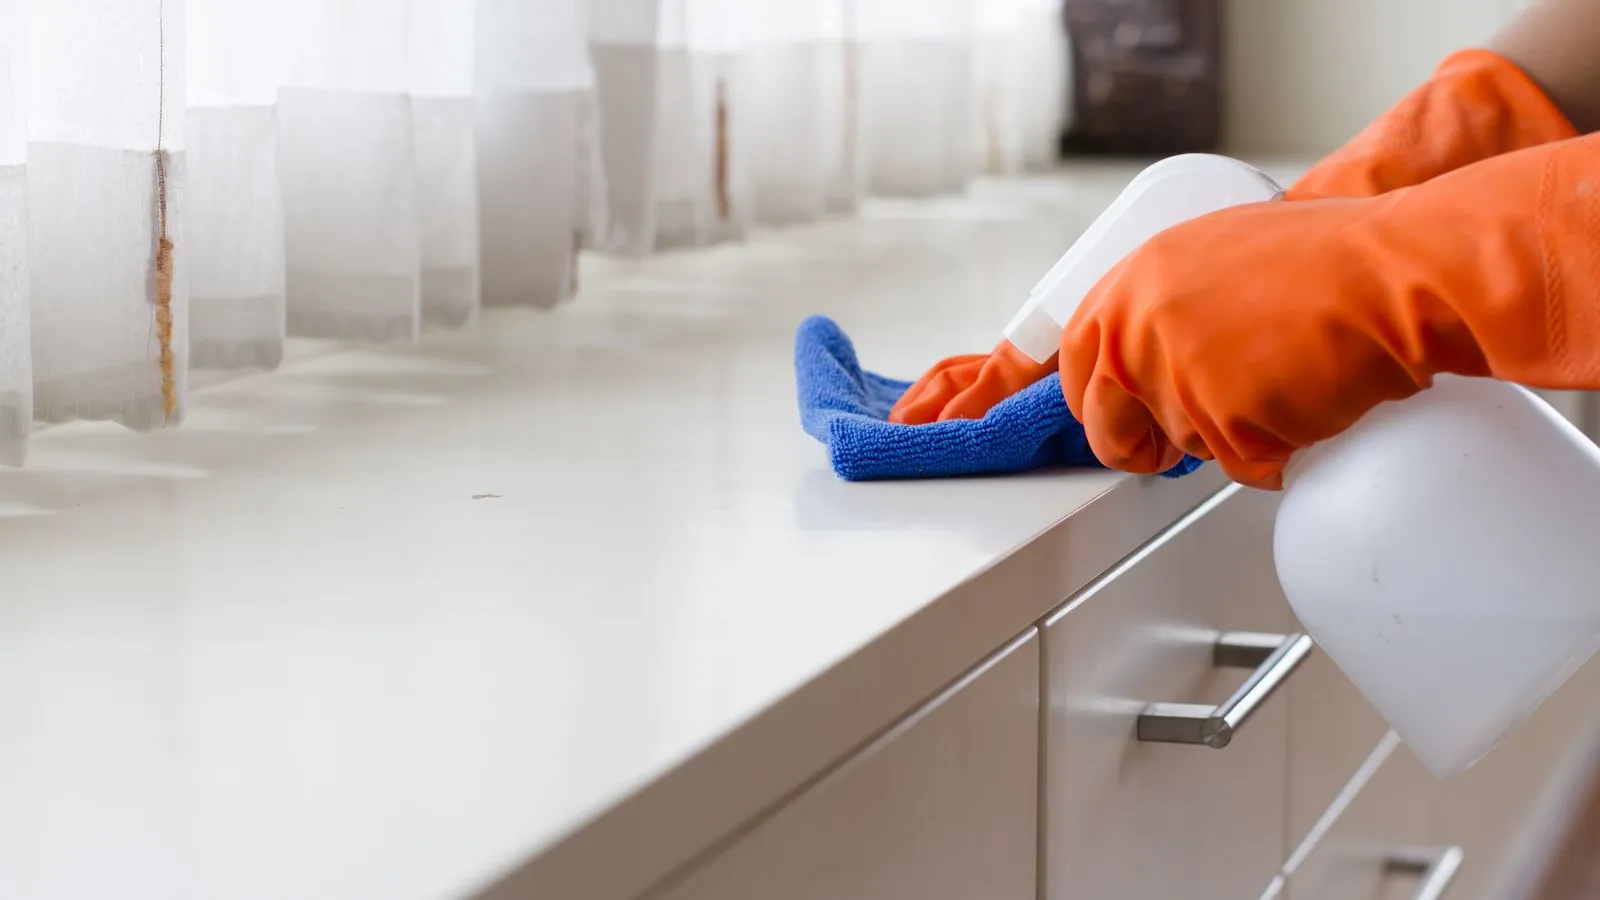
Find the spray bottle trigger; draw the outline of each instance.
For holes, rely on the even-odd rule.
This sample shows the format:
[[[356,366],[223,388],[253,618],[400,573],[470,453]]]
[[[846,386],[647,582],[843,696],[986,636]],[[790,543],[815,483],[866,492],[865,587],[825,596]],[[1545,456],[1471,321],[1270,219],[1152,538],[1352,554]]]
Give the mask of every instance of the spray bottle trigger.
[[[1058,349],[1061,332],[1083,298],[1116,264],[1156,234],[1190,219],[1232,206],[1280,199],[1284,190],[1258,169],[1238,160],[1214,154],[1184,154],[1159,161],[1141,172],[1032,289],[1030,297],[1005,329],[1005,338],[1035,361],[1044,364]]]

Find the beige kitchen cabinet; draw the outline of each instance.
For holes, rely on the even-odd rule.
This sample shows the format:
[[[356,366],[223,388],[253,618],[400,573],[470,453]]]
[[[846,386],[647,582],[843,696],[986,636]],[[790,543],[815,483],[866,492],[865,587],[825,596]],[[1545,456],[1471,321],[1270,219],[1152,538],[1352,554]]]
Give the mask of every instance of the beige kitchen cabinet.
[[[1290,827],[1322,827],[1286,864],[1283,891],[1268,896],[1293,900],[1415,897],[1428,876],[1436,877],[1446,900],[1507,900],[1529,896],[1555,848],[1559,825],[1578,800],[1574,785],[1584,780],[1593,746],[1593,711],[1600,702],[1600,664],[1586,666],[1498,747],[1465,774],[1446,783],[1435,779],[1391,732],[1383,734],[1365,763],[1347,776],[1342,761],[1379,720],[1346,680],[1324,660],[1312,660],[1290,689]],[[1340,783],[1325,805],[1315,803],[1335,781]],[[1448,863],[1454,871],[1441,874],[1429,866]]]
[[[1035,896],[1040,645],[1035,629],[1029,632],[740,838],[721,855],[658,895],[665,900],[820,900],[1032,900]]]
[[[1270,542],[1261,542],[1262,517],[1271,508],[1252,493],[1228,487],[1076,596],[1044,625],[1046,726],[1042,745],[1044,888],[1040,896],[1055,900],[1255,897],[1284,860],[1287,709],[1283,696],[1269,696],[1224,747],[1143,741],[1138,736],[1140,713],[1157,703],[1216,704],[1226,699],[1250,673],[1216,665],[1215,648],[1227,632],[1282,633],[1290,620],[1272,575]]]
[[[1543,861],[1537,844],[1559,818],[1561,793],[1582,770],[1562,763],[1585,751],[1600,690],[1600,664],[1587,667],[1477,768],[1455,782],[1441,783],[1425,770],[1333,663],[1310,646],[1277,586],[1270,541],[1278,496],[1227,486],[1176,518],[1119,562],[1088,582],[1014,643],[754,824],[740,829],[647,896],[650,900],[1033,897],[1043,900],[1132,900],[1266,898],[1273,900],[1518,900]],[[1256,687],[1252,716],[1209,730],[1193,719],[1241,697],[1247,683]]]

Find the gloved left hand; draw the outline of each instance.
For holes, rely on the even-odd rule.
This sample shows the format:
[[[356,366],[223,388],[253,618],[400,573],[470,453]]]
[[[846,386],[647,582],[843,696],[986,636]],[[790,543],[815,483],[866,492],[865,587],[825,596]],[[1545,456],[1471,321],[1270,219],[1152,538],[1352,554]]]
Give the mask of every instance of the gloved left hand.
[[[937,364],[920,378],[901,398],[890,413],[889,421],[901,424],[926,424],[938,421],[982,418],[993,406],[1056,370],[1057,357],[1053,355],[1045,364],[1037,363],[1006,340],[1002,341],[991,354],[968,354],[949,358]]]

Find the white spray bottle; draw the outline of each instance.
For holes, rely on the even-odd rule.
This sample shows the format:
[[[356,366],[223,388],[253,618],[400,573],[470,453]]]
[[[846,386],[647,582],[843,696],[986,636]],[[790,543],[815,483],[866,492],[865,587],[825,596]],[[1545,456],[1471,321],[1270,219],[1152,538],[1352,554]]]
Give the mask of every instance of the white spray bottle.
[[[1448,779],[1466,771],[1537,708],[1600,648],[1600,450],[1547,403],[1519,385],[1441,375],[1432,387],[1404,401],[1381,404],[1342,435],[1298,453],[1289,463],[1274,533],[1275,563],[1284,594],[1309,634],[1437,778]],[[1161,230],[1230,205],[1279,199],[1283,191],[1261,171],[1228,157],[1192,153],[1161,161],[1141,173],[1036,287],[1005,333],[1012,343],[1040,363],[1057,351],[1061,330],[1087,291],[1121,258]]]

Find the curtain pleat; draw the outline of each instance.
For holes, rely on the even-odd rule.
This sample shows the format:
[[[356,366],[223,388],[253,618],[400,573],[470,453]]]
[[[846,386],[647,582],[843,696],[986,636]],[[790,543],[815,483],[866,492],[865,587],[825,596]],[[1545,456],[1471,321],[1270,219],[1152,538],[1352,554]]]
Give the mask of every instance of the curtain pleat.
[[[753,223],[752,180],[756,111],[741,96],[739,85],[747,80],[750,29],[757,15],[767,12],[743,0],[684,0],[686,11],[684,22],[689,71],[689,106],[698,139],[694,145],[693,174],[686,193],[658,197],[658,208],[665,223],[665,203],[691,204],[701,228],[690,241],[672,241],[700,245],[742,239]]]
[[[605,242],[606,249],[633,256],[650,252],[656,245],[656,209],[658,106],[662,106],[662,84],[676,76],[687,82],[686,64],[674,67],[668,60],[676,54],[682,56],[683,0],[590,0],[590,49],[601,130],[600,159],[607,178],[607,213],[611,227]],[[670,44],[663,40],[663,31],[677,40]],[[670,95],[687,99],[686,89]]]
[[[479,187],[475,96],[477,15],[473,4],[464,0],[410,0],[409,62],[412,75],[411,81],[416,199],[420,248],[420,313],[425,322],[446,327],[461,327],[476,315],[481,300]]]
[[[869,192],[891,196],[924,197],[959,189],[975,174],[978,166],[977,114],[975,8],[980,0],[858,0],[859,74],[864,113]]]
[[[831,0],[823,3],[819,18],[826,37],[821,65],[823,120],[820,126],[824,149],[825,205],[828,213],[848,215],[855,213],[867,191],[865,108],[861,101],[861,53],[860,4],[872,0]]]
[[[701,245],[712,242],[716,172],[715,149],[717,116],[715,86],[706,63],[692,40],[691,19],[692,0],[662,3],[657,36],[654,123],[651,164],[653,171],[652,197],[654,234],[651,249]]]
[[[110,419],[137,430],[153,430],[181,421],[185,402],[188,350],[186,252],[183,234],[185,177],[184,0],[36,0],[29,7],[27,187],[29,304],[33,374],[33,415],[41,420]]]
[[[28,211],[26,170],[27,144],[29,30],[27,0],[0,0],[0,465],[20,465],[25,457],[31,416],[33,392],[28,267]]]
[[[758,224],[781,225],[811,221],[825,214],[828,172],[827,143],[832,137],[830,113],[838,108],[824,93],[840,86],[826,77],[827,46],[838,43],[843,34],[835,3],[782,3],[748,18],[747,41],[741,73],[732,83],[735,101],[732,106],[745,117],[743,132],[748,142],[748,182],[751,214]]]
[[[595,77],[588,51],[588,9],[578,0],[476,0],[482,25],[477,64],[477,124],[482,205],[484,303],[492,305],[553,306],[570,296],[575,286],[577,250],[594,242],[605,222],[599,210],[604,192],[598,140]]]
[[[143,431],[182,423],[189,369],[274,369],[293,337],[410,344],[427,329],[468,327],[484,305],[552,308],[579,293],[580,252],[637,255],[744,240],[755,228],[791,226],[854,213],[870,195],[921,197],[963,190],[973,178],[1049,167],[1066,107],[1066,44],[1056,0],[461,0],[0,0],[0,464],[21,464],[32,423],[104,418]]]
[[[1063,38],[1060,0],[983,0],[977,2],[979,43],[977,49],[979,134],[983,170],[994,175],[1043,170],[1053,164],[1058,152],[1060,132],[1070,100],[1067,43]]]
[[[275,6],[254,0],[201,0],[188,9],[188,49],[189,240],[184,250],[191,283],[191,359],[196,368],[275,368],[282,359],[285,336],[285,259],[282,200],[279,185],[276,98],[284,73],[284,19]]]
[[[401,0],[283,0],[281,11],[288,14],[289,71],[278,95],[279,170],[285,219],[287,318],[290,333],[312,337],[374,341],[415,340],[420,326],[421,251],[415,157],[415,131],[408,50],[410,34],[407,4]]]

